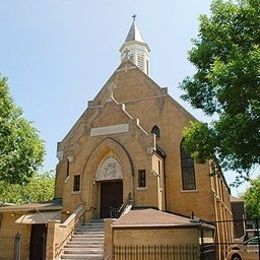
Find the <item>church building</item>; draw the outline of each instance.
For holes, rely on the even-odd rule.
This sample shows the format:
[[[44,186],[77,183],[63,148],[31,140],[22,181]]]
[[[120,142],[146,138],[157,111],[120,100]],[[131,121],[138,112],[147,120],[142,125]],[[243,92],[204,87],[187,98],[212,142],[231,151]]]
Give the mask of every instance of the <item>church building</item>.
[[[100,258],[81,258],[85,259],[129,259],[127,258],[116,258],[117,246],[142,244],[149,247],[148,237],[151,236],[150,243],[159,243],[163,246],[182,243],[187,244],[201,243],[201,230],[205,230],[205,237],[211,241],[223,242],[232,240],[232,226],[226,223],[221,225],[222,220],[231,220],[230,190],[221,171],[215,162],[211,160],[204,164],[196,164],[183,147],[183,131],[195,118],[168,94],[167,88],[161,87],[150,77],[150,49],[138,28],[134,17],[132,24],[125,40],[120,49],[121,62],[93,100],[89,101],[86,109],[65,137],[57,146],[57,156],[59,161],[56,169],[55,200],[49,204],[30,206],[13,206],[0,208],[1,220],[0,235],[21,232],[27,245],[22,250],[23,259],[33,259],[30,246],[32,242],[33,232],[44,233],[46,238],[45,243],[39,246],[44,251],[42,259],[73,259],[72,255],[80,255],[79,250],[75,250],[74,254],[63,249],[82,223],[94,223],[100,227],[104,225],[105,246]],[[45,225],[46,229],[38,230],[34,226]],[[219,259],[225,254],[225,248],[221,248]],[[105,224],[101,223],[105,218]]]

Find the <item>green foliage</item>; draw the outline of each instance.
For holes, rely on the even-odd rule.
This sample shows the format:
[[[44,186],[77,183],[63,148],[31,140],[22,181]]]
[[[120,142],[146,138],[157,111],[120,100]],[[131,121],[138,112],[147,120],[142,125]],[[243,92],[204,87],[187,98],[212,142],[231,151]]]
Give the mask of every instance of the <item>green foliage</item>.
[[[214,0],[211,6],[211,16],[201,15],[200,20],[200,31],[197,39],[193,40],[193,47],[189,53],[189,59],[196,68],[196,73],[192,76],[185,79],[180,86],[186,93],[181,97],[190,103],[194,108],[201,109],[209,116],[217,115],[218,119],[208,125],[194,124],[189,130],[185,129],[185,136],[188,140],[187,150],[193,154],[194,158],[201,162],[214,154],[225,169],[237,170],[240,176],[248,176],[252,166],[260,163],[260,64],[260,0],[227,1],[221,0]],[[209,142],[208,147],[205,142]]]
[[[39,138],[38,131],[32,126],[31,122],[27,121],[22,115],[22,110],[15,105],[10,95],[7,83],[7,79],[0,76],[0,180],[2,180],[11,183],[16,183],[21,184],[27,182],[32,175],[43,162],[44,154],[44,146],[43,141]]]
[[[246,191],[244,194],[244,198],[246,207],[246,210],[250,218],[260,218],[260,177],[257,178],[250,181],[250,186]]]
[[[206,159],[212,159],[214,156],[214,152],[215,146],[214,139],[211,137],[215,134],[210,130],[209,131],[207,124],[206,124],[199,122],[191,122],[191,126],[187,128],[184,129],[184,137],[185,135],[184,144],[185,150],[189,151],[193,151],[190,153],[197,163],[205,163]],[[200,151],[202,152],[197,152]]]
[[[0,205],[6,203],[11,203],[20,204],[25,203],[36,202],[51,201],[54,196],[54,190],[55,178],[53,172],[47,172],[40,174],[34,174],[28,183],[23,185],[17,184],[10,184],[4,181],[0,181]]]

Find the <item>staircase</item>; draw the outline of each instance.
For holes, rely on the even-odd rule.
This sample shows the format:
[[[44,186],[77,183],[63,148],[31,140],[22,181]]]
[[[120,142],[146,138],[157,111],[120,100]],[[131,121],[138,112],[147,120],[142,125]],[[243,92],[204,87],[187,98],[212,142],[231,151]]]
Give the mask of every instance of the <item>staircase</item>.
[[[67,259],[72,260],[81,259],[104,260],[104,221],[99,219],[94,219],[84,225],[80,225],[77,230],[72,237],[66,244],[62,250],[60,257],[60,259]]]

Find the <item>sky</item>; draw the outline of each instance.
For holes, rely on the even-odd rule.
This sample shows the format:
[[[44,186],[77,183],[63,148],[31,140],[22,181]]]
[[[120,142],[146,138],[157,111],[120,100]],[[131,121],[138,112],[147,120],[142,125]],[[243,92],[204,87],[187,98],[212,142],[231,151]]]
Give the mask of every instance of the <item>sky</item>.
[[[144,39],[151,49],[150,76],[162,87],[168,87],[169,93],[191,113],[201,121],[211,121],[199,110],[194,110],[185,102],[180,99],[182,92],[178,87],[179,83],[187,76],[193,73],[194,69],[187,59],[187,52],[192,46],[191,39],[197,37],[199,25],[198,19],[200,14],[209,14],[211,0],[167,0],[161,1],[149,0],[109,0],[36,0],[0,0],[0,73],[9,78],[8,82],[11,93],[15,101],[24,111],[24,115],[40,132],[41,138],[45,140],[46,156],[42,171],[55,169],[57,163],[56,154],[56,146],[63,138],[86,108],[88,100],[92,100],[120,63],[120,56],[119,49],[123,43],[131,25],[133,13],[137,15],[136,21]],[[226,178],[229,183],[234,180],[235,173],[227,173]],[[246,186],[244,185],[237,189],[232,190],[235,195],[243,191]]]

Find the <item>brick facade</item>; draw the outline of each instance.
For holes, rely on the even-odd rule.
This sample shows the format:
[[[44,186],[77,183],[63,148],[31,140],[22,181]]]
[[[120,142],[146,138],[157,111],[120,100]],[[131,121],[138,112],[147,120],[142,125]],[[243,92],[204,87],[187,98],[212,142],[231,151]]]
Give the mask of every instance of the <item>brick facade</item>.
[[[113,158],[113,163],[108,167],[104,169],[103,177],[113,182],[116,174],[115,169],[116,165],[121,169],[122,175],[120,179],[123,183],[123,201],[131,194],[135,207],[150,207],[191,217],[192,213],[197,217],[209,222],[232,219],[229,189],[222,175],[212,162],[208,162],[202,165],[195,164],[195,172],[196,190],[183,190],[182,180],[181,151],[181,144],[183,137],[183,131],[195,118],[190,114],[167,93],[167,89],[159,86],[148,76],[128,60],[124,60],[94,99],[88,103],[88,107],[62,141],[58,143],[57,152],[59,160],[56,170],[55,197],[62,199],[62,223],[80,204],[87,209],[85,216],[86,220],[101,217],[101,204],[102,180],[97,179],[98,173],[106,159]],[[8,214],[10,213],[3,212],[0,234],[10,233],[15,234],[19,228]],[[217,227],[217,240],[221,242],[230,241],[232,237],[232,227],[226,223]],[[28,258],[30,235],[30,224],[22,227],[24,242],[28,251],[24,259]],[[58,239],[49,234],[47,243],[50,256],[55,254],[51,241],[63,240],[62,236]],[[140,170],[145,171],[145,186],[139,187],[140,183],[138,174]],[[75,174],[80,176],[80,187],[78,191],[73,190]],[[115,234],[115,239],[120,245],[120,239],[124,240],[124,233],[118,230]],[[158,231],[161,238],[171,237],[171,231]],[[160,137],[156,137],[151,131],[155,125],[160,129]],[[131,237],[140,237],[143,232],[139,234],[131,230]],[[48,231],[55,230],[55,224],[51,223]],[[209,175],[213,171],[218,173],[213,176]],[[173,231],[182,234],[182,230]]]
[[[84,202],[87,208],[92,207],[96,209],[92,217],[99,217],[100,197],[100,183],[95,181],[97,169],[104,158],[111,156],[117,158],[123,168],[123,181],[124,199],[131,192],[136,206],[149,206],[189,216],[194,212],[196,216],[207,221],[215,221],[217,217],[217,206],[216,197],[221,197],[227,215],[231,215],[228,188],[221,174],[216,177],[210,177],[210,167],[209,163],[202,165],[195,164],[196,190],[182,191],[182,174],[180,152],[180,145],[183,138],[183,129],[189,125],[194,118],[172,98],[167,93],[166,88],[161,88],[145,74],[127,60],[122,63],[98,94],[93,101],[89,102],[89,106],[64,139],[58,145],[58,151],[63,153],[63,158],[57,166],[56,196],[63,198],[64,211],[73,211],[77,203]],[[129,124],[129,131],[124,133],[106,134],[91,137],[91,129],[105,127],[122,125]],[[137,184],[138,169],[145,169],[147,174],[147,189],[138,189]],[[73,175],[81,175],[81,193],[72,193]],[[155,124],[160,130],[160,138],[156,138],[150,131]],[[69,156],[73,157],[69,170],[69,176],[66,178],[67,160]],[[160,157],[157,152],[157,145],[165,152],[165,159]],[[159,177],[157,166],[157,160],[161,161],[162,169]],[[111,85],[116,86],[113,91],[113,97],[111,100],[109,90]]]

